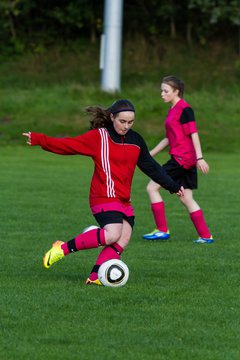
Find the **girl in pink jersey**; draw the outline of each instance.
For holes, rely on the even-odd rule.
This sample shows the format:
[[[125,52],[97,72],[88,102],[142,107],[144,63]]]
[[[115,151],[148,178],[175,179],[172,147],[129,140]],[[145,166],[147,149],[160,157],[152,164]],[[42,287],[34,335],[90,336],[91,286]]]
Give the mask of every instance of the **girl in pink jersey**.
[[[209,172],[209,167],[203,156],[197,130],[193,111],[189,104],[183,99],[184,85],[182,81],[174,76],[168,76],[162,79],[161,90],[161,96],[164,102],[172,104],[169,110],[165,122],[166,135],[155,148],[150,151],[150,155],[154,156],[168,146],[171,158],[163,167],[172,179],[183,186],[185,190],[185,195],[179,199],[187,210],[199,236],[194,242],[207,244],[215,242],[206,224],[203,213],[199,206],[193,197],[193,189],[197,189],[197,169],[205,174]],[[151,179],[147,186],[147,190],[151,203],[151,208],[157,228],[150,233],[142,235],[145,240],[168,240],[170,236],[165,213],[165,205],[159,191],[162,187]]]
[[[67,242],[57,240],[43,258],[44,267],[48,268],[68,254],[81,250],[95,248],[103,246],[86,284],[92,284],[101,285],[98,276],[98,269],[103,262],[112,259],[118,259],[129,242],[134,224],[134,211],[131,205],[130,195],[132,180],[136,166],[157,183],[172,192],[176,193],[180,196],[184,196],[184,189],[167,175],[159,164],[152,158],[142,137],[132,129],[135,117],[135,108],[130,101],[122,99],[113,103],[110,108],[90,107],[86,111],[92,115],[91,129],[84,134],[71,138],[55,138],[33,132],[22,133],[27,137],[27,143],[32,146],[39,145],[42,149],[63,155],[84,155],[92,158],[95,166],[90,188],[89,198],[91,211],[100,227],[91,227]]]

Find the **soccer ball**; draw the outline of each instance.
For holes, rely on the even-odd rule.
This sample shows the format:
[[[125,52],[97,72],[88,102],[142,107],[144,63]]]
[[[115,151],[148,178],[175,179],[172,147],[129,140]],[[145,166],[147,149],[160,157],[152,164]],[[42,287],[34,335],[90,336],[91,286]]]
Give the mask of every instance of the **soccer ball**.
[[[92,226],[89,226],[83,229],[82,233],[84,233],[94,229],[98,229],[99,227],[95,225],[90,225]]]
[[[113,287],[119,287],[124,285],[127,283],[129,276],[129,270],[127,266],[123,261],[116,259],[112,259],[103,263],[100,267],[98,271],[98,277],[101,282],[104,286]]]

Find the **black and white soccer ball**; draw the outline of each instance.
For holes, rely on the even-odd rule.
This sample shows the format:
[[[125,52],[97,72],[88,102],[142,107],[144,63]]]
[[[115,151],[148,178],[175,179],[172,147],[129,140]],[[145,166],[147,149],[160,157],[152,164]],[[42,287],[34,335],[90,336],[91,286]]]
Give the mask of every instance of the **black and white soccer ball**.
[[[98,277],[101,282],[104,286],[113,287],[119,287],[124,285],[127,283],[129,276],[129,271],[128,267],[123,261],[116,259],[112,259],[103,263],[100,267],[98,271]]]

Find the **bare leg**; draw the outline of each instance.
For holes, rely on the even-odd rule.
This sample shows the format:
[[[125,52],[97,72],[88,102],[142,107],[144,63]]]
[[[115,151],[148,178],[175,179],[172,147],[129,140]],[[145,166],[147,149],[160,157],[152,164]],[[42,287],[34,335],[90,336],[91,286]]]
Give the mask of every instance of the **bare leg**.
[[[193,191],[190,189],[185,189],[184,196],[179,198],[183,205],[185,206],[189,213],[191,213],[200,209],[200,208],[196,201],[194,200],[193,195]]]
[[[149,182],[146,189],[150,199],[151,204],[153,203],[157,203],[163,201],[162,197],[161,196],[159,191],[161,187],[161,186],[152,180]]]

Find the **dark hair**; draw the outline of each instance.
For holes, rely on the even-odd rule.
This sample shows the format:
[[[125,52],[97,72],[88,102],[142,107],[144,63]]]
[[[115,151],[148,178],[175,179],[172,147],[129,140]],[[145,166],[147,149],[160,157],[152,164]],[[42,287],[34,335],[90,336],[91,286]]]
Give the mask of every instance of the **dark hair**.
[[[98,106],[94,107],[92,106],[85,108],[86,112],[91,114],[92,116],[92,120],[90,120],[90,129],[105,127],[110,124],[112,123],[110,115],[113,114],[113,116],[115,116],[119,113],[125,111],[131,111],[135,112],[135,109],[133,104],[128,100],[124,99],[121,99],[116,101],[108,108],[103,108]]]
[[[179,91],[179,92],[178,96],[182,98],[184,93],[184,82],[175,76],[171,75],[169,76],[167,76],[162,79],[162,83],[168,84],[170,86],[174,89]]]

